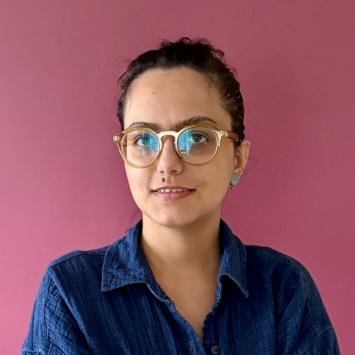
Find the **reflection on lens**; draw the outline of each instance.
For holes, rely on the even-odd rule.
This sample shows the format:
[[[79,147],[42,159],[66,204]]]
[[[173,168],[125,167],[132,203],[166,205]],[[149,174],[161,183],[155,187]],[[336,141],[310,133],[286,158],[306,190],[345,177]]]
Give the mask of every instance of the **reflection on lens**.
[[[204,164],[212,159],[216,151],[218,139],[214,131],[206,127],[194,127],[182,130],[177,142],[177,146],[180,154],[183,160],[189,163],[196,164]],[[136,129],[125,134],[121,143],[121,149],[125,157],[131,164],[142,167],[151,164],[155,159],[159,153],[159,139],[154,133],[144,129]]]
[[[142,165],[147,165],[152,162],[155,158],[159,151],[159,141],[157,137],[152,132],[144,130],[139,129],[127,133],[124,137],[122,144],[123,146],[122,150],[125,156],[130,163],[141,166]]]
[[[188,162],[196,164],[201,164],[210,160],[213,156],[215,152],[217,143],[217,138],[213,130],[207,128],[201,127],[187,129],[181,133],[177,143],[179,151],[183,159]]]

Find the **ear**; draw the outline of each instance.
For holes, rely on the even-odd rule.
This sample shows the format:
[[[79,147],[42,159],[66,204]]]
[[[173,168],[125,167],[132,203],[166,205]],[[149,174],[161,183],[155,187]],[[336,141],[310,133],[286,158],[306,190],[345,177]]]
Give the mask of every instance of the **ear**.
[[[234,162],[233,172],[239,175],[242,175],[244,171],[245,170],[249,155],[251,144],[252,143],[248,140],[244,139],[239,146],[235,149],[235,153]]]

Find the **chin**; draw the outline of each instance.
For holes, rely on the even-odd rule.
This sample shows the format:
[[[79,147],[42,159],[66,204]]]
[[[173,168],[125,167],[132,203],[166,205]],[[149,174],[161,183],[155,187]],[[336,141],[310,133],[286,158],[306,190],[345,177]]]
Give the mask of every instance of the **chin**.
[[[185,213],[182,211],[178,212],[166,211],[162,213],[159,213],[159,211],[157,211],[152,214],[153,213],[145,214],[146,218],[147,217],[155,223],[162,226],[171,227],[180,227],[188,225],[192,223],[198,219],[198,216],[194,216],[190,213]]]
[[[200,208],[190,209],[176,209],[175,211],[171,209],[164,209],[158,208],[154,209],[149,209],[149,213],[143,213],[144,216],[160,226],[175,228],[182,227],[186,227],[195,223],[201,223],[205,224],[210,218],[214,218],[215,214],[220,214],[220,210],[214,209],[209,211],[205,209]]]

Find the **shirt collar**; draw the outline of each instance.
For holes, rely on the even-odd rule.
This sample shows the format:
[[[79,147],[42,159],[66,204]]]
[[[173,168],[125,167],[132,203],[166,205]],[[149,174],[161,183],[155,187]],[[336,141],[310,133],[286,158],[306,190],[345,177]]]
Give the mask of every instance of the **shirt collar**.
[[[109,246],[105,253],[102,269],[101,291],[106,292],[129,284],[140,283],[145,283],[153,294],[162,301],[167,301],[168,299],[164,292],[155,281],[153,274],[149,266],[140,243],[140,239],[142,228],[142,219],[132,227],[128,231],[126,236],[118,240]],[[240,289],[246,298],[249,296],[247,285],[246,260],[246,249],[244,245],[237,236],[235,236],[227,224],[220,218],[220,239],[221,255],[220,266],[218,274],[218,279],[225,275],[231,279]]]
[[[225,221],[222,219],[220,219],[220,241],[221,253],[220,268],[218,274],[219,281],[223,275],[227,276],[237,285],[247,299],[249,297],[249,293],[247,283],[247,254],[245,245],[242,242],[232,231]]]

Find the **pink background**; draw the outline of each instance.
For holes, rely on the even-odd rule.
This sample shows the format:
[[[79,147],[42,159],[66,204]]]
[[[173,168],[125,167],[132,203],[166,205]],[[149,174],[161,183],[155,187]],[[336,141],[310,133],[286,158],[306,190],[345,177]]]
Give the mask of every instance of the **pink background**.
[[[316,282],[335,328],[343,354],[355,354],[355,292],[354,275],[355,193],[354,184],[355,162],[355,107],[355,41],[355,6],[353,0],[344,1],[304,0],[181,1],[173,3],[168,1],[26,1],[2,0],[0,14],[0,157],[1,314],[0,333],[1,354],[17,354],[26,335],[37,289],[50,260],[72,250],[96,248],[111,243],[140,217],[130,194],[122,163],[111,137],[120,130],[115,114],[118,91],[116,80],[129,61],[142,51],[158,45],[162,38],[175,39],[183,35],[205,37],[227,53],[226,60],[237,69],[246,105],[246,135],[253,143],[247,171],[237,188],[226,196],[222,216],[245,243],[271,246],[298,259],[309,269]]]

